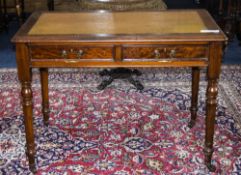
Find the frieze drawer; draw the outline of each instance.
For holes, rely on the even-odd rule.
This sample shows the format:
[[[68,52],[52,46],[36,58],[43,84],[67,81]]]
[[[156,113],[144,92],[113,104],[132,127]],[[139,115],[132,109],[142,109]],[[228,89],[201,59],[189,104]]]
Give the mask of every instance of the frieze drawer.
[[[155,46],[151,47],[145,46],[125,46],[123,49],[123,59],[158,59],[177,58],[207,58],[208,56],[208,47],[202,45],[194,46],[189,46],[191,45],[186,46],[184,45],[180,46],[180,45],[175,46],[171,45],[169,46],[165,46],[159,45],[161,46]]]
[[[36,46],[30,46],[30,54],[32,59],[82,59],[111,59],[112,61],[113,57],[113,47],[91,47],[65,46],[40,46],[42,47]]]

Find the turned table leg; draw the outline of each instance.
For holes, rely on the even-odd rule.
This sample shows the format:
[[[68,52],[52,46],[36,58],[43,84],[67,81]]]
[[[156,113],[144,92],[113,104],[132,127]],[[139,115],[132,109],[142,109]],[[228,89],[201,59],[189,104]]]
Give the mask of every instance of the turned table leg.
[[[26,138],[26,148],[27,148],[26,152],[29,162],[29,167],[32,172],[36,172],[35,161],[35,149],[34,136],[33,117],[33,113],[32,92],[31,85],[32,73],[31,68],[29,62],[28,50],[26,45],[24,44],[17,44],[16,47],[16,53],[18,72],[18,76],[21,83],[21,91],[22,103],[24,119],[25,130]]]
[[[23,23],[23,12],[24,6],[23,8],[24,4],[24,2],[25,1],[21,0],[21,3],[20,0],[15,0],[15,3],[16,13],[18,17],[19,23],[19,25],[22,25]]]
[[[214,130],[216,110],[217,102],[216,104],[217,92],[218,92],[217,87],[217,80],[210,80],[208,81],[207,96],[207,108],[206,125],[206,129],[205,146],[204,150],[205,156],[205,162],[210,171],[215,171],[215,167],[211,164],[211,160],[213,152],[213,140]]]
[[[217,103],[218,87],[218,80],[220,72],[222,53],[222,45],[218,43],[212,43],[210,47],[210,53],[208,70],[207,75],[208,83],[207,90],[207,94],[206,106],[207,104],[206,111],[206,125],[205,146],[204,150],[205,156],[205,163],[208,169],[213,172],[216,170],[215,166],[211,164],[212,155],[214,150],[213,149],[213,143],[214,131],[216,112]]]
[[[31,82],[30,80],[28,81],[21,82],[22,88],[21,92],[22,98],[22,102],[24,117],[24,121],[26,137],[26,145],[27,149],[26,153],[29,161],[29,167],[32,172],[34,172],[36,171],[35,164],[35,148],[34,137],[33,120],[33,116],[32,107],[33,109],[32,98]]]
[[[9,23],[7,11],[7,4],[6,0],[3,0],[3,14],[4,26],[7,31],[8,31]]]
[[[42,98],[42,111],[44,118],[44,124],[47,126],[49,123],[49,103],[48,86],[48,69],[46,68],[41,68],[40,71],[41,82]]]
[[[190,110],[191,112],[191,119],[188,125],[191,129],[194,125],[196,120],[197,114],[197,110],[198,110],[197,106],[198,102],[199,83],[200,77],[200,68],[198,67],[193,67],[192,70],[192,91],[191,106]]]
[[[236,0],[235,3],[234,7],[235,9],[235,14],[236,22],[235,27],[237,38],[239,41],[239,45],[241,45],[241,2],[240,0]]]
[[[48,10],[50,11],[54,11],[54,0],[48,0],[47,2]]]

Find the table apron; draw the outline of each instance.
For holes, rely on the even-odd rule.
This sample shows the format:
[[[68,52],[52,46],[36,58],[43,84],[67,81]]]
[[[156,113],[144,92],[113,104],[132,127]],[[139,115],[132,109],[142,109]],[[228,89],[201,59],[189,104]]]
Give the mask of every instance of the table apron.
[[[61,68],[65,67],[69,68],[74,67],[72,68],[79,67],[87,67],[92,68],[90,67],[100,68],[104,68],[127,67],[131,68],[132,67],[204,67],[208,66],[208,61],[207,57],[202,59],[170,59],[165,59],[149,61],[122,61],[118,62],[110,60],[109,61],[95,60],[89,61],[91,60],[38,60],[32,60],[31,63],[31,67],[39,67],[39,68],[43,67],[50,68],[52,67],[57,68]]]

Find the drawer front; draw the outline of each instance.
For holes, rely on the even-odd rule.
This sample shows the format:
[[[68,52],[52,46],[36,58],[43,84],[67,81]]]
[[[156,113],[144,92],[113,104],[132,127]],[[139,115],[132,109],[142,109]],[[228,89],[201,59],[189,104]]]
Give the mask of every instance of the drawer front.
[[[113,59],[113,47],[91,47],[63,46],[30,46],[30,54],[32,59]]]
[[[158,59],[177,58],[204,58],[208,57],[208,48],[209,47],[200,45],[200,46],[175,46],[171,45],[169,46],[165,46],[125,46],[123,49],[123,59]]]

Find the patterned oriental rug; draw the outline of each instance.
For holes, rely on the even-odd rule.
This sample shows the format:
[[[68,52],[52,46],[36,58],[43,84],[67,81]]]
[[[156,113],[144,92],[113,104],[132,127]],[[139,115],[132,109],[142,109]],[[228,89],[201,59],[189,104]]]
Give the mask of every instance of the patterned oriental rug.
[[[203,152],[205,131],[205,94],[206,86],[204,69],[201,75],[198,118],[195,126],[191,130],[187,126],[190,116],[189,109],[190,105],[191,79],[191,71],[187,69],[142,69],[143,75],[139,78],[146,88],[142,91],[138,91],[131,85],[123,80],[116,81],[106,89],[102,91],[95,89],[102,79],[98,76],[99,69],[75,69],[71,70],[65,69],[52,69],[49,77],[50,99],[50,127],[45,127],[42,120],[39,75],[38,71],[34,69],[33,78],[34,108],[34,115],[36,152],[37,174],[42,175],[135,175],[155,175],[188,174],[202,175],[213,174],[229,174],[236,175],[241,174],[241,66],[223,66],[219,87],[218,106],[215,132],[213,162],[217,168],[216,173],[209,173],[204,164],[204,156]],[[15,69],[1,69],[0,74],[0,174],[6,175],[21,174],[32,174],[28,169],[28,162],[25,155],[25,134],[19,96],[20,88]]]

